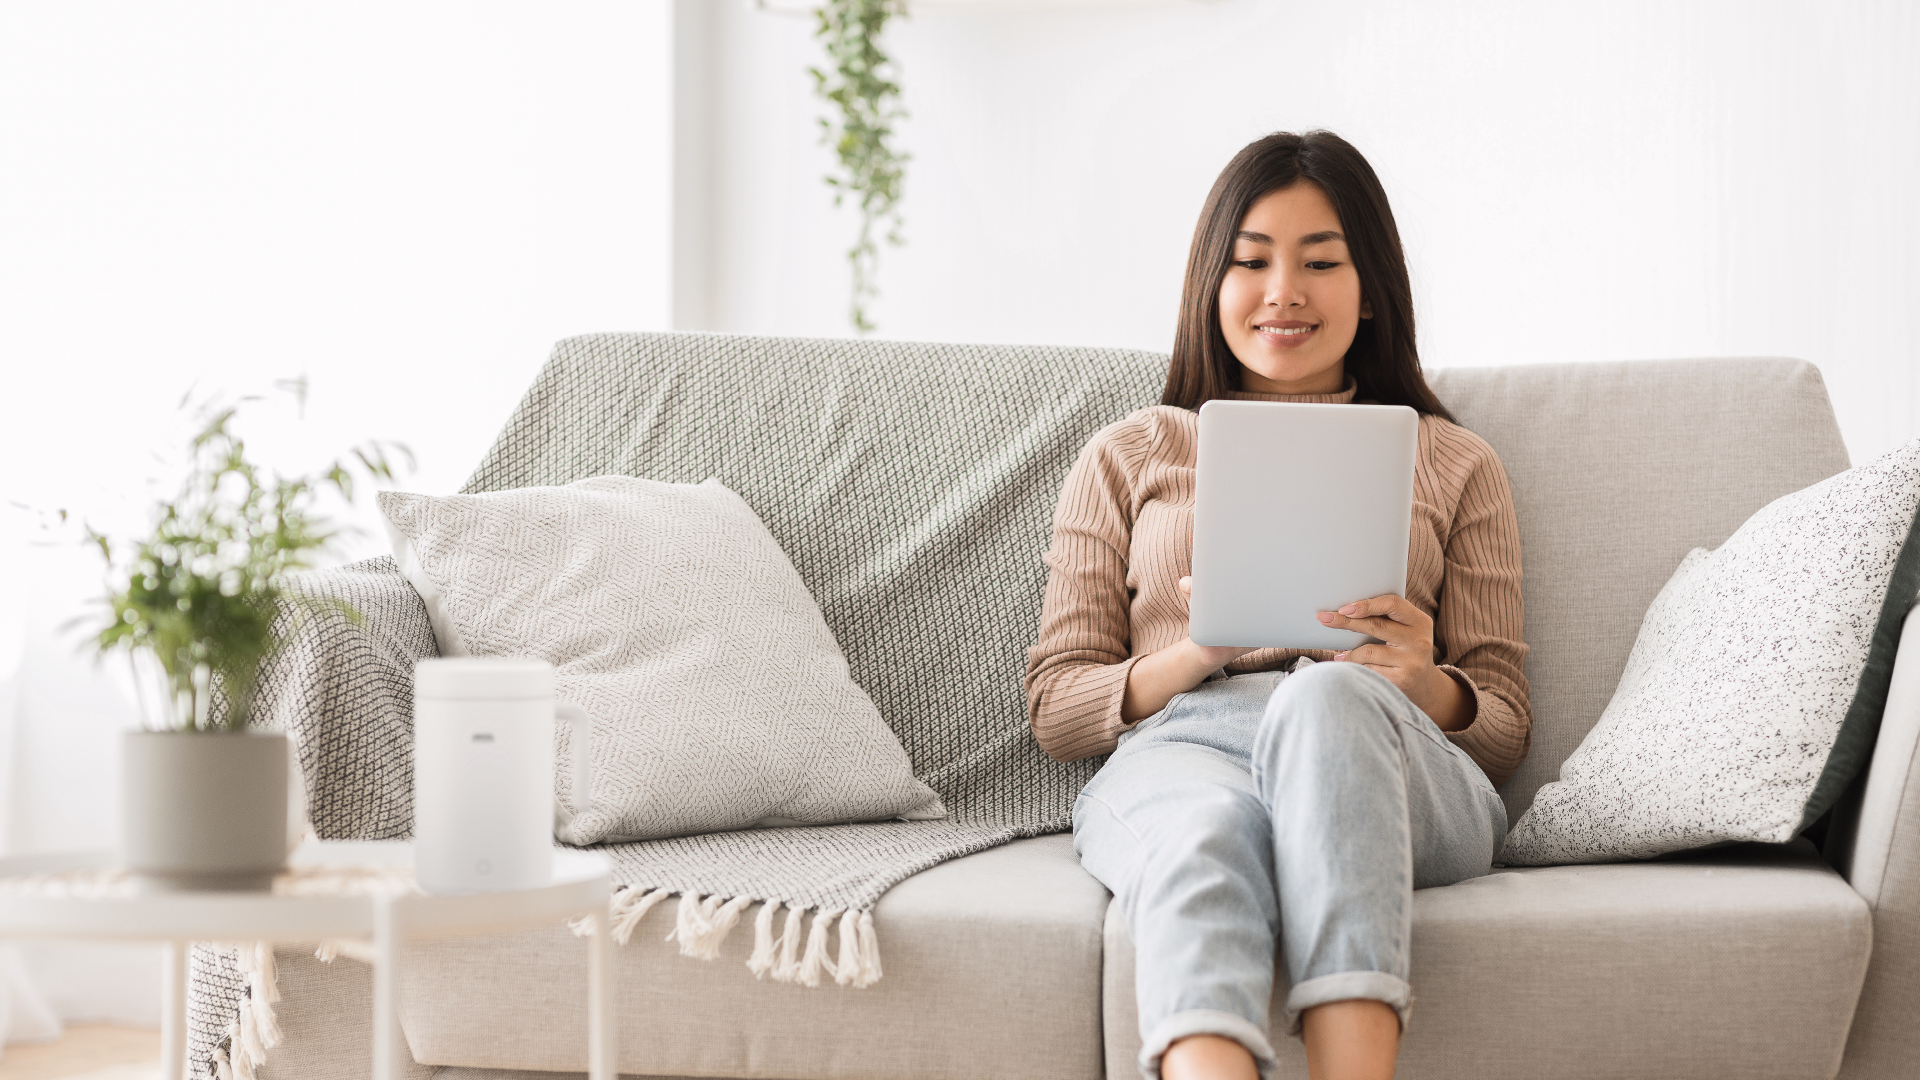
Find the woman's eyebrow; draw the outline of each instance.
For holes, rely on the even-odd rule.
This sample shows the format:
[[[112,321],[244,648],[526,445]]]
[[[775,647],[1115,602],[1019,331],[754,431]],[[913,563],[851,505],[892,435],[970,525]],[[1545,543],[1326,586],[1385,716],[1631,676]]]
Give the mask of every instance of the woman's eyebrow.
[[[1330,241],[1344,240],[1343,234],[1333,230],[1309,233],[1298,240],[1299,246],[1307,246]],[[1236,239],[1272,246],[1274,242],[1272,238],[1266,234],[1248,230],[1239,230],[1236,235]]]

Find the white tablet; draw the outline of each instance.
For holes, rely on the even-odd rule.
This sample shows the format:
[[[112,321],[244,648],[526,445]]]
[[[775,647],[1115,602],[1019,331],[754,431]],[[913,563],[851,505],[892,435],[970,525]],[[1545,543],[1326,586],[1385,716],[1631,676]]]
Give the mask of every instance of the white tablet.
[[[1380,594],[1404,595],[1419,415],[1409,407],[1212,400],[1200,409],[1189,634],[1200,645],[1345,650],[1375,639],[1355,632],[1322,626],[1316,614]]]

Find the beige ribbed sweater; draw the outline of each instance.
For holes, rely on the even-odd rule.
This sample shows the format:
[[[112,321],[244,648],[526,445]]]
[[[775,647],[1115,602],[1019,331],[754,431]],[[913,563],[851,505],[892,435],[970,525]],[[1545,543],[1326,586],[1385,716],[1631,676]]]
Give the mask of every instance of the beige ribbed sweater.
[[[1178,642],[1187,634],[1187,604],[1177,582],[1190,573],[1198,425],[1195,411],[1155,405],[1105,428],[1087,444],[1065,482],[1056,511],[1052,544],[1045,557],[1050,570],[1038,640],[1030,652],[1026,684],[1030,722],[1041,746],[1056,759],[1069,760],[1110,752],[1125,729],[1120,707],[1134,660]],[[1435,416],[1420,418],[1406,595],[1434,618],[1436,662],[1470,689],[1477,709],[1469,727],[1449,734],[1497,784],[1517,769],[1529,746],[1530,714],[1525,674],[1519,533],[1507,477],[1494,451],[1479,436]],[[1229,674],[1276,669],[1303,655],[1326,660],[1325,651],[1260,650],[1228,664]],[[1230,393],[1243,400],[1351,403],[1352,383],[1340,394],[1300,396]]]

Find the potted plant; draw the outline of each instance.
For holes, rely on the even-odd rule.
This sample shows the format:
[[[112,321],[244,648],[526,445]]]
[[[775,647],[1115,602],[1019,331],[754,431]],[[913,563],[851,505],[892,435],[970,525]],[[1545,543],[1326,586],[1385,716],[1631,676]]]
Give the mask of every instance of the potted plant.
[[[353,471],[339,460],[315,478],[268,476],[247,458],[245,442],[232,430],[237,408],[208,401],[198,412],[199,426],[189,443],[187,475],[176,498],[156,504],[152,533],[120,558],[107,536],[86,530],[108,564],[111,619],[94,639],[102,652],[127,652],[144,691],[145,729],[124,736],[123,837],[126,865],[146,887],[161,889],[266,889],[292,846],[289,827],[289,772],[294,770],[285,733],[249,728],[262,664],[274,657],[316,603],[286,591],[284,576],[307,567],[334,537],[314,503],[327,487],[352,499]],[[390,480],[394,474],[382,444],[369,443],[351,454],[369,476]],[[289,385],[304,400],[304,380]],[[351,619],[358,614],[334,604]]]

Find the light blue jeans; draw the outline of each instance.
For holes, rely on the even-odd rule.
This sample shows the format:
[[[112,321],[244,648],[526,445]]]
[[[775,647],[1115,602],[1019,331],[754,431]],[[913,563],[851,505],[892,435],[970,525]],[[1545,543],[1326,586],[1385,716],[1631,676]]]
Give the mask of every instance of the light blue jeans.
[[[1408,983],[1412,891],[1485,875],[1508,827],[1502,802],[1484,773],[1386,678],[1358,663],[1320,663],[1297,670],[1212,678],[1135,726],[1079,797],[1074,812],[1075,848],[1087,870],[1114,893],[1133,933],[1143,1076],[1158,1080],[1160,1058],[1175,1039],[1198,1034],[1225,1035],[1249,1049],[1266,1078],[1275,1064],[1268,1029],[1277,950],[1289,982],[1285,1008],[1289,1031],[1298,1035],[1302,1010],[1333,1001],[1372,998],[1396,1008],[1404,1026],[1413,1000]]]

